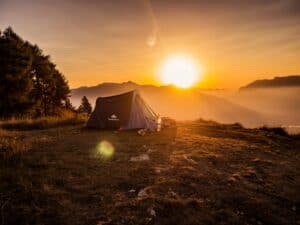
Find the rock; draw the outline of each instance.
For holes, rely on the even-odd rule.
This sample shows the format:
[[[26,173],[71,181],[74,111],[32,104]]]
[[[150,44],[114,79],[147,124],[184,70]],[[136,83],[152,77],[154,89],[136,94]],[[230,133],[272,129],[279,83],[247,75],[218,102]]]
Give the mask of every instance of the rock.
[[[142,136],[144,136],[145,135],[147,130],[145,129],[141,129],[137,131],[138,134]]]
[[[168,193],[170,196],[175,197],[177,196],[177,192],[176,194],[175,192],[170,190]]]
[[[138,196],[140,198],[146,197],[148,195],[144,189],[143,189],[139,191]]]
[[[132,162],[147,161],[151,159],[150,158],[148,154],[141,154],[140,156],[132,157],[130,159],[131,163]]]
[[[149,154],[155,152],[157,150],[152,149],[148,149],[147,153]]]
[[[149,214],[154,217],[156,216],[156,212],[153,208],[149,208],[148,211]]]
[[[128,193],[135,193],[137,191],[133,189],[132,189],[128,191],[130,192]]]
[[[157,173],[161,173],[161,170],[158,168],[156,168],[155,171]]]

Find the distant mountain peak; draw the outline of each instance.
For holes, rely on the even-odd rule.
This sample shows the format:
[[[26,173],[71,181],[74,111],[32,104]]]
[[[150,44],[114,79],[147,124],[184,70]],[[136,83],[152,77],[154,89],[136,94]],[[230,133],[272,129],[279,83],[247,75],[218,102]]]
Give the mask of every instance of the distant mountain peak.
[[[137,85],[138,85],[138,84],[132,81],[128,81],[123,83],[124,84]]]
[[[257,80],[250,83],[245,86],[240,88],[240,90],[252,89],[259,88],[270,88],[289,87],[300,87],[300,75],[291,75],[289,76],[277,76],[272,79],[267,79]]]

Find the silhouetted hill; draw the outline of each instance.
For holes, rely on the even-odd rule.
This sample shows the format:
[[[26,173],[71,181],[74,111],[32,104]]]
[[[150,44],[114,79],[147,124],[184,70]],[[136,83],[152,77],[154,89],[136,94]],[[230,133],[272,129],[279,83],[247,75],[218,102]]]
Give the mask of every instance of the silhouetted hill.
[[[293,76],[276,77],[272,79],[269,79],[257,80],[245,86],[240,88],[240,90],[243,90],[253,88],[268,88],[287,87],[300,87],[300,75],[291,75]]]
[[[247,126],[256,126],[263,123],[264,120],[259,113],[242,106],[233,103],[223,98],[203,93],[196,89],[190,89],[184,90],[178,89],[172,86],[165,86],[141,85],[131,82],[127,82],[123,83],[105,83],[91,87],[83,87],[72,90],[71,95],[71,101],[77,107],[80,101],[83,96],[87,96],[91,103],[94,105],[97,97],[102,96],[108,96],[118,94],[135,89],[139,90],[142,95],[156,112],[163,116],[168,116],[180,120],[189,120],[201,118],[215,120],[220,122],[229,123],[240,122]]]
[[[300,94],[300,76],[287,76],[285,77],[275,77],[274,79],[266,80],[258,80],[251,83],[241,88],[231,100],[236,103],[247,107],[252,109],[262,114],[269,119],[267,123],[274,125],[300,125]]]

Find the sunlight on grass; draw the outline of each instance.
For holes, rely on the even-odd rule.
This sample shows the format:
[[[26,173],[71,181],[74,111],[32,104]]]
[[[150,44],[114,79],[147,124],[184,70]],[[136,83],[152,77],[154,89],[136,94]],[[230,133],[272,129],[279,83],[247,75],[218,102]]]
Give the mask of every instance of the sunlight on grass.
[[[23,142],[19,135],[18,135],[13,131],[9,131],[0,129],[0,159],[4,157],[4,158],[8,158],[12,156],[25,153],[31,146],[31,142]]]
[[[16,119],[6,120],[0,121],[0,128],[4,129],[15,130],[25,130],[40,129],[44,129],[61,126],[82,124],[86,122],[86,116],[82,115],[77,115],[71,114],[69,115],[65,115],[61,117],[44,117],[35,119],[27,118]]]

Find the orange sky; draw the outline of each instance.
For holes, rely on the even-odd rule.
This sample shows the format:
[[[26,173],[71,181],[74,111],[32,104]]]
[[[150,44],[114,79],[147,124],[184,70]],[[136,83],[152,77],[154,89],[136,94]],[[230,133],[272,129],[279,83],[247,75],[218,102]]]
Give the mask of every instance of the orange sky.
[[[160,84],[157,74],[160,64],[167,56],[177,53],[182,53],[191,57],[205,68],[204,78],[198,85],[207,88],[237,88],[255,79],[268,78],[278,75],[300,74],[300,0],[254,0],[250,1],[234,0],[214,0],[210,1],[198,0],[187,0],[183,1],[169,0],[85,0],[62,1],[54,0],[0,0],[0,30],[10,26],[25,39],[38,44],[53,60],[68,79],[71,87],[94,85],[104,82],[122,82],[130,80],[140,83],[147,83]],[[149,47],[149,38],[157,44]]]

